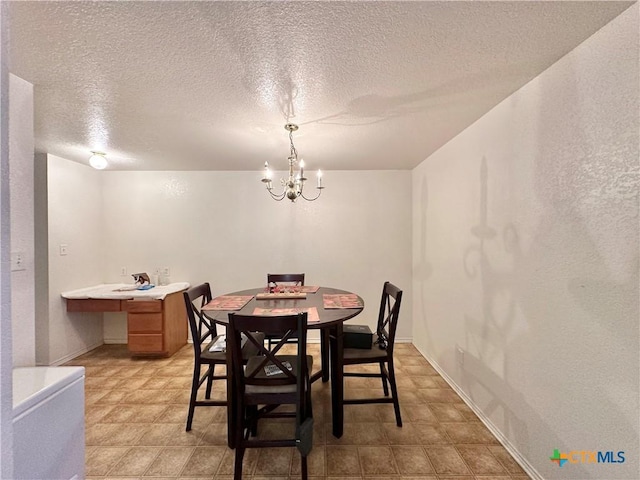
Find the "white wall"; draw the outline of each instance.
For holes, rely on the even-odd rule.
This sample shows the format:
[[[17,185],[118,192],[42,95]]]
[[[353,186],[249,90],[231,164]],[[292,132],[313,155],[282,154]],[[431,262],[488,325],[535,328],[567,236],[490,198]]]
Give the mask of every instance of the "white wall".
[[[638,478],[639,390],[638,173],[638,4],[635,5],[423,162],[413,173],[414,344],[451,380],[539,476],[549,479],[591,479]],[[626,451],[624,464],[568,464],[561,468],[549,460],[555,448],[565,453],[574,450]],[[456,355],[456,345],[465,353]]]
[[[40,267],[49,269],[46,273],[48,284],[44,291],[48,299],[48,311],[46,316],[38,316],[37,322],[38,326],[37,335],[42,335],[38,340],[37,363],[48,365],[61,363],[103,343],[102,314],[76,313],[67,313],[64,299],[60,296],[62,292],[102,283],[104,278],[104,252],[102,184],[100,173],[92,168],[51,155],[46,155],[46,188],[47,208],[46,215],[48,238],[47,261]],[[61,244],[67,245],[67,255],[60,256]],[[37,275],[39,283],[42,277],[40,271]],[[36,164],[37,170],[43,166]]]
[[[194,284],[209,281],[214,295],[264,285],[267,272],[305,271],[307,284],[330,286],[354,291],[361,295],[366,302],[365,313],[353,321],[374,325],[384,280],[390,280],[406,291],[398,338],[411,339],[411,172],[405,171],[325,172],[326,188],[318,202],[276,202],[270,199],[260,179],[261,172],[114,172],[104,171],[105,266],[104,280],[110,282],[131,281],[131,277],[120,277],[121,267],[126,267],[129,274],[141,271],[153,273],[156,267],[170,267],[172,281],[186,281]],[[126,327],[124,316],[109,315],[105,323],[105,340],[110,341],[126,341]]]
[[[10,201],[9,178],[10,174],[9,163],[9,128],[8,124],[9,110],[9,81],[7,63],[7,42],[8,22],[5,2],[0,2],[0,478],[5,479],[10,478],[13,472],[12,427],[13,414],[12,399],[12,370],[13,366],[12,351],[10,250]]]
[[[21,252],[25,269],[11,272],[11,288],[12,332],[20,332],[13,335],[13,366],[35,366],[35,323],[34,250],[34,134],[33,85],[14,75],[9,75],[10,105],[9,146],[11,222],[11,252]]]

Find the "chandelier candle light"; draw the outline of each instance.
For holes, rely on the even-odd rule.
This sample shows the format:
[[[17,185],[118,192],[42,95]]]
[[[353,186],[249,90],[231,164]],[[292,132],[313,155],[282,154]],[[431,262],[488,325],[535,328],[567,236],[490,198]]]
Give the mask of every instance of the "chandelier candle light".
[[[284,128],[289,132],[290,146],[290,154],[288,158],[289,164],[289,174],[288,179],[281,178],[281,182],[283,189],[281,193],[277,194],[273,192],[272,173],[267,162],[265,162],[262,182],[266,184],[267,189],[272,198],[278,201],[288,198],[293,202],[300,197],[308,201],[313,201],[320,197],[323,188],[322,183],[322,172],[318,169],[317,176],[317,187],[318,193],[315,197],[311,198],[306,197],[303,192],[306,179],[304,175],[304,160],[298,161],[297,151],[294,145],[292,136],[293,132],[298,130],[298,126],[294,124],[286,124]],[[299,172],[295,173],[294,168],[296,164],[299,164]]]

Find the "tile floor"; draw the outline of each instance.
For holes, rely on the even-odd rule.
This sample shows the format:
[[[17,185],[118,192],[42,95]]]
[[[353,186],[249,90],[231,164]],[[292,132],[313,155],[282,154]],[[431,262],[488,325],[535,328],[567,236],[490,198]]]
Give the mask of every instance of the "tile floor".
[[[395,355],[403,428],[396,427],[392,404],[346,406],[344,434],[340,440],[331,435],[330,384],[313,383],[315,429],[313,450],[309,458],[309,479],[444,480],[524,480],[529,478],[489,431],[411,344],[398,344]],[[130,359],[125,345],[104,345],[66,364],[86,366],[86,474],[88,479],[232,479],[234,451],[226,447],[226,416],[224,407],[197,407],[192,431],[184,432],[192,371],[192,345],[187,345],[169,359]],[[299,477],[300,467],[299,456],[294,448],[250,449],[245,455],[243,477],[249,480],[276,480]],[[349,397],[380,395],[381,388],[379,379],[346,378],[345,395]],[[282,430],[282,425],[260,423],[261,436]],[[310,352],[315,356],[314,365],[319,365],[319,345],[309,345]],[[225,397],[224,385],[216,384],[214,396]]]

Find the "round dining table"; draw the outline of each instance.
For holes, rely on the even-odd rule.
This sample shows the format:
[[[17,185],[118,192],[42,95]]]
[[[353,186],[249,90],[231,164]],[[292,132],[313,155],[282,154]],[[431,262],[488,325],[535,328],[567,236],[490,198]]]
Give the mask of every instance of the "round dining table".
[[[254,315],[257,309],[293,309],[301,311],[315,308],[319,317],[315,321],[311,321],[312,315],[308,313],[308,322],[307,326],[308,330],[319,329],[321,333],[321,370],[310,377],[312,382],[320,378],[324,381],[331,380],[332,418],[332,434],[339,439],[343,433],[344,412],[343,407],[344,386],[343,373],[343,322],[356,316],[364,310],[364,302],[361,297],[356,295],[360,306],[352,308],[325,308],[324,295],[355,295],[351,292],[331,287],[319,287],[314,293],[305,291],[305,298],[290,298],[296,294],[288,295],[265,295],[269,298],[258,298],[265,293],[265,287],[234,292],[223,295],[225,297],[252,297],[249,301],[240,308],[233,310],[209,310],[203,309],[202,313],[211,320],[221,325],[227,326],[229,313],[235,313],[243,315]],[[228,374],[231,370],[228,365],[227,371],[228,429],[228,443],[230,448],[234,448],[235,444],[233,423],[233,408],[236,404],[233,398],[232,377]],[[226,361],[230,363],[230,355]]]

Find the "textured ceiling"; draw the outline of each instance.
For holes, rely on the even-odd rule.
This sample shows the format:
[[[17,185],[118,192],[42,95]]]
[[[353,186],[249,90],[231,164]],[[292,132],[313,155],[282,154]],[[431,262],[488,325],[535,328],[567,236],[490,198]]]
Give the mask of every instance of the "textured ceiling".
[[[90,149],[107,151],[111,170],[259,170],[265,160],[284,170],[289,149],[285,122],[301,125],[293,141],[310,169],[411,169],[514,91],[532,79],[633,3],[612,1],[560,2],[546,1],[512,2],[29,2],[9,2],[9,71],[35,85],[36,149],[87,164]]]

